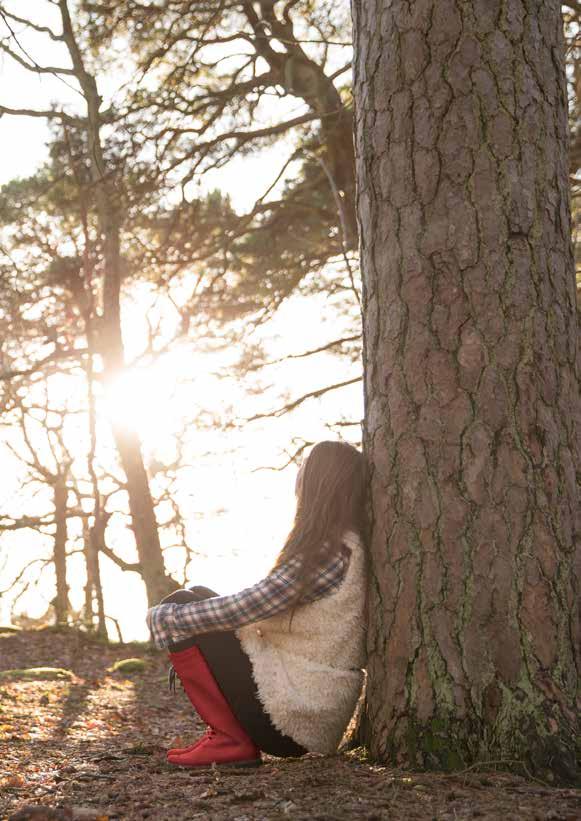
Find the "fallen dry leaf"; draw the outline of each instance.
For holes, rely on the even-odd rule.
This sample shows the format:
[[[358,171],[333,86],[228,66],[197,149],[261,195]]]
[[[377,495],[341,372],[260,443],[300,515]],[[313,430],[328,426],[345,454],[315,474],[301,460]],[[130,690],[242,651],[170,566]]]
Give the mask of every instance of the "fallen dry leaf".
[[[0,781],[0,786],[6,788],[19,788],[25,786],[25,779],[21,775],[15,774],[16,775],[11,775],[5,778]]]

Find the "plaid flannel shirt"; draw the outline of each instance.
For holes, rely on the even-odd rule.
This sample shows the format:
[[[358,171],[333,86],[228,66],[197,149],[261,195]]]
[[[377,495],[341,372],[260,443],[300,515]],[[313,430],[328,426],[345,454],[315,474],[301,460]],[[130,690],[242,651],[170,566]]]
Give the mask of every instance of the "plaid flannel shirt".
[[[180,604],[175,603],[161,604],[148,610],[147,622],[153,641],[157,647],[162,648],[194,635],[208,632],[231,630],[274,616],[290,608],[294,598],[299,580],[300,559],[294,558],[283,564],[258,583],[235,594],[214,597],[195,602]],[[312,602],[332,592],[343,581],[349,562],[349,552],[347,548],[338,555],[330,559],[319,570],[301,596],[300,605]]]

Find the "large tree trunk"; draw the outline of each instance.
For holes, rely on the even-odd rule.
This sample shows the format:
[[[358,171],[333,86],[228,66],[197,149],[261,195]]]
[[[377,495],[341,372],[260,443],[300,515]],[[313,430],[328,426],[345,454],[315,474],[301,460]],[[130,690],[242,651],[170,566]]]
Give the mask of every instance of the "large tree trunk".
[[[578,576],[580,511],[578,489],[580,410],[574,273],[570,243],[566,100],[560,4],[556,1],[353,0],[356,53],[356,150],[364,293],[366,447],[371,466],[371,582],[367,736],[374,757],[411,766],[452,768],[486,760],[524,762],[528,771],[567,779],[575,777],[576,700],[579,664]]]

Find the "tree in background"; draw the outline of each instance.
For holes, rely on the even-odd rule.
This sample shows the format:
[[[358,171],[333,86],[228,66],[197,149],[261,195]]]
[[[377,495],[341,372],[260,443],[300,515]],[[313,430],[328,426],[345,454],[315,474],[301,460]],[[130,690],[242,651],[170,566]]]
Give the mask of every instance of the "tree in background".
[[[88,591],[93,588],[92,578],[99,578],[95,547],[125,569],[138,570],[144,577],[150,601],[157,601],[173,583],[164,578],[157,522],[139,440],[133,427],[113,425],[113,435],[127,479],[123,484],[128,496],[140,564],[130,566],[106,548],[102,538],[110,511],[105,511],[101,476],[96,473],[98,445],[94,394],[128,373],[122,338],[121,302],[132,283],[149,282],[174,305],[175,331],[162,340],[152,326],[146,355],[157,357],[194,330],[200,344],[222,328],[223,345],[229,344],[233,336],[224,334],[224,321],[258,312],[267,315],[285,296],[268,273],[251,286],[238,287],[249,246],[230,255],[229,246],[241,241],[240,219],[220,192],[171,205],[172,184],[165,181],[166,167],[161,163],[141,161],[136,153],[130,114],[104,110],[95,79],[93,57],[80,33],[82,16],[74,26],[66,1],[58,4],[62,32],[24,19],[3,6],[0,11],[11,38],[2,44],[3,51],[31,72],[54,75],[79,84],[86,111],[81,113],[56,107],[50,110],[0,108],[7,116],[41,116],[53,123],[50,162],[34,176],[5,185],[2,198],[4,307],[7,330],[3,351],[2,381],[17,390],[26,390],[30,379],[42,378],[66,368],[85,374],[90,451],[87,461],[93,508],[91,523],[84,518]],[[23,48],[13,26],[36,32],[64,45],[73,68],[43,67]],[[350,379],[295,398],[273,412],[274,416],[323,393],[358,380]],[[333,340],[316,351],[338,350],[357,342],[357,334]],[[184,530],[172,493],[164,492],[166,502],[175,509],[170,522]],[[102,595],[98,603],[100,625],[104,622]],[[254,370],[270,363],[253,357]],[[317,167],[328,167],[329,160],[317,159]],[[302,261],[301,276],[309,271]],[[181,542],[188,553],[183,532]]]
[[[5,390],[2,405],[3,427],[10,427],[11,435],[8,448],[15,460],[15,465],[23,470],[22,483],[27,489],[29,504],[23,504],[17,513],[13,507],[12,514],[0,513],[0,532],[13,531],[34,531],[51,540],[48,556],[27,556],[15,580],[23,582],[21,593],[25,592],[36,577],[31,568],[40,566],[41,570],[50,567],[54,574],[54,597],[51,602],[56,623],[62,625],[67,623],[71,614],[67,560],[67,544],[69,540],[69,520],[78,515],[78,511],[73,511],[69,495],[74,459],[66,445],[63,433],[63,417],[72,412],[70,408],[63,410],[62,404],[53,406],[45,384],[39,389],[38,383],[35,388],[31,387],[26,400],[19,391]],[[39,513],[39,506],[46,509],[46,513]]]
[[[25,236],[16,235],[15,246],[35,246],[36,265],[27,267],[24,283],[11,276],[9,265],[4,277],[16,283],[11,290],[21,321],[28,305],[14,296],[21,289],[37,303],[40,290],[52,287],[66,304],[60,306],[64,325],[47,328],[53,347],[49,361],[76,355],[74,337],[79,328],[85,337],[89,371],[93,371],[95,356],[103,363],[104,378],[111,383],[122,375],[125,365],[121,312],[122,255],[120,245],[123,220],[123,190],[115,149],[106,150],[102,130],[107,118],[101,111],[101,100],[94,75],[88,69],[71,19],[67,0],[60,0],[58,7],[62,31],[58,33],[29,21],[25,25],[63,43],[73,68],[42,67],[32,58],[24,58],[3,43],[2,50],[33,73],[47,73],[76,80],[86,108],[83,116],[73,117],[58,109],[35,112],[2,108],[3,113],[19,116],[40,116],[59,123],[68,156],[68,164],[55,155],[52,172],[12,186],[5,193],[5,222],[21,222],[23,207],[31,208],[31,187],[50,206],[48,212],[37,209],[32,221],[37,230]],[[134,429],[112,425],[115,443],[126,478],[126,487],[139,562],[150,603],[158,602],[176,584],[166,576],[154,507],[139,438]],[[46,219],[51,216],[61,221],[64,231],[61,237],[46,235]],[[56,247],[69,241],[77,252],[75,256],[59,254]],[[5,22],[24,22],[3,7],[1,11]],[[100,528],[101,512],[96,494],[95,527]],[[38,316],[27,320],[30,327],[38,322]]]
[[[340,251],[342,246],[356,247],[351,99],[347,75],[350,69],[349,6],[318,1],[210,3],[179,0],[159,5],[84,3],[93,44],[107,44],[110,55],[129,41],[136,59],[136,74],[124,108],[120,107],[136,146],[154,142],[160,172],[176,180],[184,189],[203,174],[273,146],[279,147],[284,161],[277,161],[271,187],[285,178],[289,184],[274,198],[257,200],[255,208],[239,219],[238,235],[255,235],[247,250],[250,257],[253,245],[266,255],[270,280],[294,269],[298,277]],[[268,242],[276,244],[276,252],[269,253]]]
[[[349,95],[331,94],[332,83],[350,68],[346,62],[326,81],[329,110],[324,112],[319,79],[307,95],[311,101],[320,96],[315,112],[244,137],[231,156],[268,146],[274,138],[296,133],[305,144],[291,152],[281,171],[300,165],[302,181],[299,192],[292,177],[282,188],[282,197],[273,198],[274,185],[265,180],[265,193],[249,214],[237,215],[219,190],[204,197],[171,197],[200,158],[190,153],[178,167],[171,167],[175,157],[161,144],[177,110],[166,104],[166,89],[174,86],[174,54],[187,40],[191,26],[207,26],[203,8],[190,9],[187,31],[173,40],[171,53],[154,55],[159,80],[148,99],[156,114],[146,134],[141,86],[118,109],[96,105],[97,85],[83,68],[83,58],[105,70],[110,43],[93,36],[93,53],[82,33],[91,30],[91,21],[74,5],[76,32],[65,5],[59,5],[62,31],[27,20],[2,5],[2,20],[9,36],[2,46],[7,55],[32,72],[80,80],[89,116],[66,107],[45,111],[1,109],[10,116],[42,116],[54,124],[49,165],[27,180],[14,181],[4,189],[4,228],[9,232],[4,283],[12,320],[6,336],[5,375],[24,389],[30,376],[79,365],[86,374],[91,451],[87,460],[92,487],[92,526],[84,520],[88,592],[99,566],[92,545],[101,546],[106,517],[100,477],[95,474],[96,454],[95,387],[99,394],[101,346],[111,335],[111,327],[106,329],[103,284],[107,252],[113,274],[108,278],[127,291],[134,282],[149,281],[175,304],[177,326],[172,339],[160,341],[152,329],[148,354],[154,357],[192,333],[198,346],[222,336],[221,345],[241,344],[249,329],[265,321],[300,282],[302,293],[345,292],[353,303],[353,274],[348,266],[345,285],[334,271],[324,277],[316,270],[334,256],[354,263],[345,226],[354,224],[352,196],[347,213],[344,192],[335,182],[352,189],[353,161],[339,166],[335,160],[350,135]],[[339,46],[338,24],[344,24],[345,13],[319,19],[310,7],[312,33],[304,33],[307,48],[315,47],[322,72],[337,61],[328,50],[348,51],[349,39]],[[42,67],[20,42],[21,32],[35,32],[66,46],[73,68]],[[254,343],[242,350],[236,372],[250,385],[279,363]],[[359,374],[280,401],[276,409],[250,415],[250,420],[279,416],[309,401],[357,382]],[[331,351],[346,352],[349,362],[358,360],[359,330],[289,356],[299,361]],[[303,43],[297,41],[285,71],[265,35],[265,44],[278,68],[270,79],[296,85]],[[217,94],[213,111],[223,125],[249,102],[228,84],[228,95]],[[216,81],[225,82],[217,65],[205,65],[198,78],[209,95]],[[139,41],[134,52],[150,83],[152,56]],[[273,86],[264,90],[264,103],[286,97],[289,91]],[[333,144],[327,147],[316,132],[305,131],[329,115],[324,134]],[[166,19],[150,27],[151,43],[164,38]],[[289,462],[300,454],[309,441],[300,438],[290,445]],[[233,24],[226,7],[212,17],[218,27]],[[108,129],[100,157],[94,143],[102,125]],[[117,429],[117,442],[136,437],[133,430]],[[216,46],[210,32],[200,45],[200,53]],[[100,188],[104,187],[110,208],[99,211]],[[215,164],[207,147],[202,151],[205,171]],[[102,180],[95,173],[96,159],[107,168]],[[109,551],[109,557],[125,569],[135,569]],[[338,418],[338,431],[359,423]],[[190,88],[187,76],[173,101]],[[133,466],[137,490],[144,473]],[[98,602],[100,626],[104,619],[102,594]],[[129,13],[125,39],[133,37]],[[118,313],[113,287],[112,318]],[[291,21],[285,21],[289,35],[294,37]],[[36,303],[44,306],[41,322]],[[116,35],[120,26],[112,25],[110,35]],[[218,138],[216,152],[227,142]],[[181,26],[180,15],[169,26]],[[99,220],[108,230],[99,233]],[[265,5],[260,12],[272,18]],[[119,287],[119,306],[125,296]],[[119,200],[124,214],[119,221]],[[167,503],[176,503],[166,492]]]
[[[140,562],[128,561],[109,545],[105,532],[113,515],[116,533],[122,532],[127,515],[127,484],[117,467],[111,435],[103,421],[107,386],[103,372],[92,369],[97,356],[90,356],[85,327],[80,320],[74,293],[78,273],[74,258],[61,256],[61,249],[75,245],[74,187],[47,183],[56,169],[45,168],[37,176],[8,186],[9,200],[0,200],[0,220],[20,261],[3,269],[0,305],[0,395],[4,446],[13,459],[3,460],[5,481],[2,490],[13,498],[1,503],[0,532],[37,531],[43,538],[31,538],[22,559],[22,566],[2,595],[21,586],[13,605],[36,578],[36,570],[52,565],[55,573],[56,592],[54,611],[58,623],[66,623],[71,613],[66,596],[69,557],[82,553],[86,580],[82,623],[103,633],[106,619],[99,556],[104,556],[122,570],[143,574]],[[181,443],[182,429],[173,432],[176,458],[148,465],[153,485],[152,497],[164,550],[179,546],[186,566],[194,552],[188,547],[180,505],[174,485],[184,465]],[[38,508],[54,508],[53,514],[39,515]],[[80,581],[78,562],[73,575],[77,586]],[[47,555],[48,536],[55,548]],[[69,209],[62,209],[63,200],[73,204]],[[116,420],[122,430],[126,427],[124,420]],[[19,465],[27,466],[22,476]]]
[[[165,219],[161,257],[171,245],[176,268],[162,267],[164,282],[182,274],[194,247],[194,260],[203,259],[207,246],[188,242],[188,232],[199,219],[187,206],[196,182],[203,183],[215,173],[236,175],[245,158],[268,157],[275,147],[283,158],[263,194],[245,214],[231,213],[211,234],[223,250],[224,260],[236,276],[219,277],[202,298],[199,292],[190,312],[193,318],[209,308],[211,326],[223,334],[225,322],[241,315],[245,320],[232,338],[240,348],[254,327],[291,295],[345,292],[344,310],[352,317],[351,332],[329,342],[329,348],[353,361],[360,357],[358,262],[355,247],[354,189],[351,138],[352,103],[350,86],[351,38],[348,4],[291,0],[275,2],[193,3],[189,0],[174,0],[160,5],[85,3],[91,40],[98,47],[106,43],[111,56],[119,49],[126,62],[125,45],[130,43],[136,62],[135,79],[123,104],[116,109],[136,147],[155,145],[159,181],[181,186],[184,197],[170,221]],[[575,3],[562,4],[567,27],[573,147],[579,142],[577,109],[579,6]],[[241,375],[260,369],[264,354],[249,342],[241,359]],[[575,193],[579,151],[571,152],[571,175]],[[141,244],[160,260],[150,237]],[[326,264],[328,275],[318,273]]]
[[[367,732],[373,756],[409,766],[456,768],[483,761],[505,762],[551,778],[575,779],[576,707],[579,661],[579,395],[574,271],[570,242],[566,96],[561,10],[557,2],[522,3],[385,2],[355,3],[358,206],[365,290],[364,310],[366,419],[365,440],[370,461],[373,517]]]
[[[344,297],[336,310],[350,317],[350,332],[331,337],[314,352],[331,351],[346,358],[346,370],[360,355],[359,300],[350,81],[351,53],[349,5],[322,2],[200,3],[181,0],[157,6],[84,3],[91,44],[107,57],[109,67],[126,64],[128,44],[136,61],[134,75],[112,112],[130,138],[134,156],[147,155],[159,189],[171,190],[174,207],[168,212],[166,200],[162,214],[151,212],[133,224],[146,275],[162,289],[191,277],[191,269],[210,264],[216,274],[181,304],[182,319],[196,332],[225,336],[241,351],[239,373],[244,379],[257,373],[269,359],[252,338],[255,329],[271,317],[289,297],[328,294]],[[207,190],[210,180],[222,181],[229,172],[236,179],[246,158],[256,164],[257,157],[264,157],[262,192],[248,209],[237,213],[224,195],[217,192],[203,204],[197,186]],[[316,396],[341,389],[343,382],[317,386]],[[295,398],[279,407],[293,406]]]

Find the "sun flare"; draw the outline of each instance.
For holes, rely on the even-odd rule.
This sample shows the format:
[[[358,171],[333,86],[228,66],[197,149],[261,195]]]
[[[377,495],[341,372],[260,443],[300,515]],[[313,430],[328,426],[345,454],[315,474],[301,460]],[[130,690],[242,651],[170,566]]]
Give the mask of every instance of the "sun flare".
[[[176,415],[175,400],[175,375],[170,368],[157,365],[128,369],[107,384],[104,393],[104,409],[109,419],[115,424],[127,429],[136,429],[142,438],[148,439],[167,426],[170,419]]]
[[[195,357],[189,349],[184,347],[158,357],[152,362],[134,365],[126,368],[114,378],[104,383],[102,399],[98,406],[100,415],[119,428],[136,432],[146,446],[156,451],[169,446],[175,435],[193,420],[199,411],[199,392],[203,381],[204,401],[220,402],[220,396],[192,365]]]

